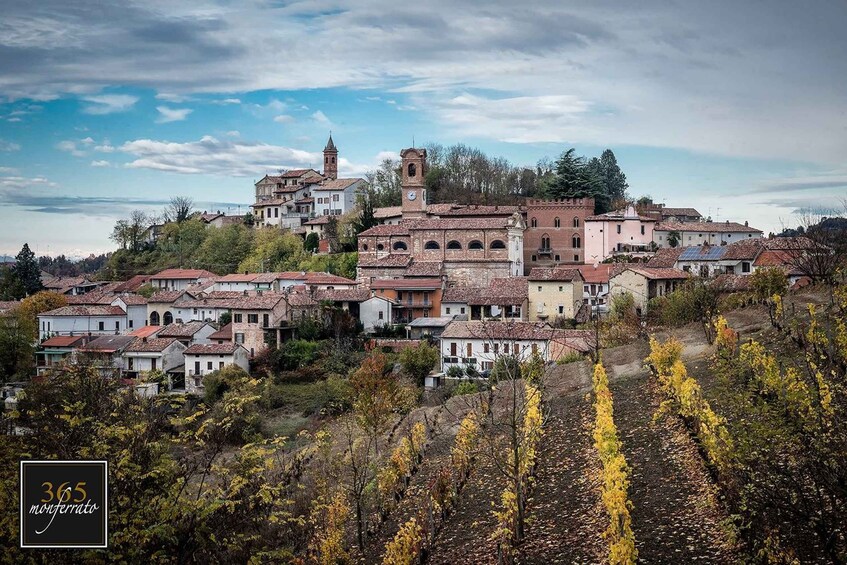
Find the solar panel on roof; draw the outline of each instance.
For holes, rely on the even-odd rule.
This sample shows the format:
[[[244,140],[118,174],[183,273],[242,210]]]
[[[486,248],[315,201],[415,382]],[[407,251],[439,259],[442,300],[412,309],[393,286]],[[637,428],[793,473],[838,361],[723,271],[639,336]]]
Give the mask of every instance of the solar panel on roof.
[[[726,247],[721,246],[708,248],[698,247],[694,247],[686,248],[679,257],[679,260],[684,261],[707,260],[719,260],[726,253]]]

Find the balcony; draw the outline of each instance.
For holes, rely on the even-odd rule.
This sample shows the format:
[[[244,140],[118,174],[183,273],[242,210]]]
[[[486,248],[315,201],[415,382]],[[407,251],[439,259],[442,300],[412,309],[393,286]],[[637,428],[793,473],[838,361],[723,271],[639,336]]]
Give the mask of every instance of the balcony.
[[[432,301],[404,301],[395,305],[395,308],[432,308]]]
[[[544,247],[537,249],[537,254],[540,255],[548,255],[548,256],[553,254],[553,252],[552,248],[542,248]]]

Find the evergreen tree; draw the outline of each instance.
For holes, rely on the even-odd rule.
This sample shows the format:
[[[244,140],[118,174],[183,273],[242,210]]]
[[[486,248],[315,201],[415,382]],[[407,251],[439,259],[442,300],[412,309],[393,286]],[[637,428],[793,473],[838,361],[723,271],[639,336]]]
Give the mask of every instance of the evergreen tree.
[[[354,221],[354,232],[358,234],[378,224],[374,214],[374,202],[375,196],[369,187],[364,193],[359,196],[360,216]]]
[[[43,289],[40,273],[39,265],[35,255],[30,249],[26,242],[16,257],[16,263],[13,270],[15,276],[20,282],[26,295],[31,295]]]
[[[602,210],[603,197],[601,180],[585,162],[583,157],[577,156],[574,148],[570,148],[562,154],[555,164],[555,176],[547,185],[546,191],[548,196],[554,198],[595,198],[595,213]]]

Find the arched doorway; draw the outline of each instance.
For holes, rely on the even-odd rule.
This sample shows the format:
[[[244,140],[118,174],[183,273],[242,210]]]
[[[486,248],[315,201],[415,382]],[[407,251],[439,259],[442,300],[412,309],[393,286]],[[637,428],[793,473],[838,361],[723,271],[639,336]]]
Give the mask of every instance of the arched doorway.
[[[166,311],[163,316],[163,321],[164,325],[168,325],[173,323],[173,316],[171,312],[170,311]]]
[[[160,324],[160,316],[158,312],[155,311],[150,314],[150,318],[149,323],[152,326],[159,326]]]

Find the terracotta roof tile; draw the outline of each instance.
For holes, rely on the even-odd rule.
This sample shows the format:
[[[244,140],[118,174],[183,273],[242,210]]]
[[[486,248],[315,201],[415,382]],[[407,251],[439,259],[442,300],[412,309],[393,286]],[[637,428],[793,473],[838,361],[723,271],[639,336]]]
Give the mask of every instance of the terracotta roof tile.
[[[176,279],[180,280],[189,279],[198,279],[215,277],[215,274],[205,270],[195,269],[166,269],[150,277],[153,280],[172,280]]]
[[[440,289],[442,283],[441,279],[380,279],[371,282],[371,289],[423,289],[425,290]]]
[[[370,290],[362,288],[364,289],[344,289],[322,290],[315,291],[314,298],[319,301],[324,300],[339,302],[347,301],[352,302],[362,302],[370,298]]]
[[[243,347],[239,344],[228,342],[229,343],[213,344],[193,344],[184,351],[184,355],[212,355],[231,354],[235,353],[238,349]]]
[[[160,337],[192,337],[204,327],[208,325],[206,322],[198,321],[193,321],[186,323],[173,323],[163,327],[157,334]]]
[[[360,253],[359,267],[369,267],[373,268],[386,267],[407,267],[411,261],[411,256],[408,254],[394,254],[378,258],[363,257]]]
[[[514,321],[453,321],[442,333],[441,338],[467,338],[505,340],[539,340],[544,341],[552,339],[560,330],[556,330],[545,323]]]
[[[224,326],[209,336],[209,339],[214,340],[232,340],[232,322]]]
[[[66,306],[39,314],[39,316],[61,316],[76,317],[99,316],[126,316],[126,312],[118,306],[90,305],[73,305],[71,306]]]
[[[562,267],[542,268],[537,267],[530,270],[529,281],[560,281],[567,282],[576,280],[580,282],[583,278],[580,271],[575,268]]]
[[[584,282],[596,284],[607,284],[612,273],[614,265],[612,264],[598,264],[597,266],[591,265],[579,265],[575,267],[579,270],[583,277]]]
[[[708,233],[762,233],[762,231],[745,225],[734,222],[687,222],[683,223],[670,221],[658,223],[654,228],[655,231],[703,232]]]
[[[630,270],[639,274],[649,279],[654,280],[681,279],[686,279],[691,277],[690,273],[680,270],[669,268],[660,268],[640,267],[630,266],[625,270]]]
[[[179,343],[175,337],[169,338],[141,338],[137,339],[124,350],[125,353],[143,353],[162,352],[174,343]]]
[[[675,265],[679,257],[683,252],[685,248],[683,247],[677,247],[675,248],[661,248],[657,250],[656,254],[647,261],[646,266],[656,268],[670,268]]]
[[[318,185],[314,187],[314,191],[331,190],[343,190],[359,182],[364,180],[360,178],[338,178],[336,179],[331,179],[325,180]]]
[[[43,347],[68,347],[81,346],[85,341],[87,336],[53,336],[39,344]]]
[[[159,291],[154,294],[148,299],[148,303],[173,303],[178,299],[186,295],[185,291]]]
[[[367,236],[399,236],[410,235],[410,222],[402,222],[399,224],[386,224],[374,226],[360,233],[358,237]]]
[[[106,336],[99,336],[78,349],[85,352],[99,352],[112,353],[123,350],[138,338],[133,336],[119,335],[110,335]]]

